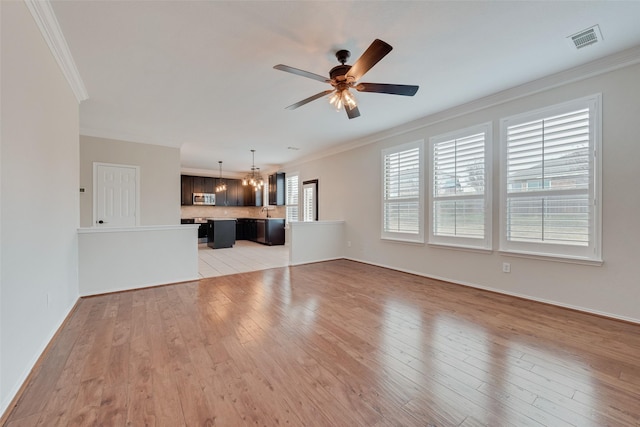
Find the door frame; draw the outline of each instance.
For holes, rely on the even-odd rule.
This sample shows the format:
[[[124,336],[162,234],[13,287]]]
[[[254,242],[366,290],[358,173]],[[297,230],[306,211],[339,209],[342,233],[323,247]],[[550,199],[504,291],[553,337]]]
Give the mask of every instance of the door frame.
[[[92,187],[93,195],[92,222],[92,227],[97,227],[97,181],[98,166],[103,166],[125,168],[133,168],[136,172],[136,178],[135,207],[136,211],[135,222],[135,227],[140,226],[140,166],[132,165],[118,164],[102,162],[93,162],[93,183]]]

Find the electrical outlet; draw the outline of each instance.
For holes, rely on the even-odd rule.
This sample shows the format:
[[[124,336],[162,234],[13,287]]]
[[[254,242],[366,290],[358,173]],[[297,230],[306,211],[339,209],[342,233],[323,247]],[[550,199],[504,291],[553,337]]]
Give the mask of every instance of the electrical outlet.
[[[511,272],[511,268],[510,263],[504,262],[502,265],[502,271],[505,273],[509,273]]]
[[[347,247],[351,247],[351,241],[347,241]]]

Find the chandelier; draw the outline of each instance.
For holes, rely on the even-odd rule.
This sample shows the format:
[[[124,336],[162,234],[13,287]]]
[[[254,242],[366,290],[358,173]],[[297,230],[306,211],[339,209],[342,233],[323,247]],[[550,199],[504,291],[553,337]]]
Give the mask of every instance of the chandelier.
[[[226,184],[223,180],[222,175],[222,161],[218,161],[219,165],[219,179],[218,184],[215,188],[215,193],[227,191],[227,188]]]
[[[260,169],[255,167],[255,149],[252,149],[252,164],[251,170],[243,179],[242,184],[243,186],[252,185],[257,192],[260,189],[264,186],[264,181],[260,173]]]

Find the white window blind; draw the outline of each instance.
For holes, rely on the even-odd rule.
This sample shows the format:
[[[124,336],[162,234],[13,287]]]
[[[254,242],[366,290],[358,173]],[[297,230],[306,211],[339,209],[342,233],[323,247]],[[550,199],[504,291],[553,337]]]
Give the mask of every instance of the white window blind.
[[[303,191],[303,213],[304,221],[314,221],[315,217],[314,190],[313,186],[306,186],[305,184]]]
[[[287,174],[286,179],[286,221],[289,222],[294,221],[298,221],[299,219],[298,192],[299,194],[299,179],[298,175],[293,175]]]
[[[422,162],[423,142],[418,142],[383,150],[383,195],[382,238],[423,242],[423,207]]]
[[[436,137],[430,138],[432,172],[431,181],[432,197],[430,201],[430,230],[429,239],[430,243],[443,244],[481,248],[490,248],[491,209],[486,197],[490,190],[487,157],[487,141],[491,141],[491,123],[478,126]]]
[[[600,255],[599,240],[599,209],[596,196],[597,191],[596,179],[599,175],[599,167],[596,156],[599,143],[600,109],[599,95],[503,121],[504,190],[502,243],[505,248],[552,255],[599,259]]]

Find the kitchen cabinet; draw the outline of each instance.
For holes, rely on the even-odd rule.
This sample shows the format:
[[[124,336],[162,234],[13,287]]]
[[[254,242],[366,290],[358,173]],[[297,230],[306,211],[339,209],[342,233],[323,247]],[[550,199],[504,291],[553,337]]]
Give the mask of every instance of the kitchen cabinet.
[[[223,191],[215,192],[216,196],[216,206],[227,206],[229,205],[228,200],[228,190]],[[221,182],[225,182],[228,188],[228,180],[218,178],[214,178],[214,186],[217,187]]]
[[[243,190],[244,200],[244,206],[262,206],[263,204],[262,199],[263,201],[262,193],[264,192],[260,188],[257,192],[254,187],[250,185],[242,186]]]
[[[193,205],[192,199],[193,187],[193,176],[183,175],[181,177],[181,205]]]
[[[277,218],[238,218],[236,226],[236,240],[248,240],[267,245],[284,245],[285,241],[285,233],[284,229],[285,223],[285,219]]]
[[[269,175],[269,199],[268,204],[271,205],[281,206],[285,205],[285,173],[278,173]]]
[[[244,198],[241,192],[239,192],[239,186],[241,190],[241,184],[240,180],[234,179],[229,179],[231,180],[226,180],[227,188],[226,194],[228,206],[243,206]]]
[[[285,219],[256,219],[256,242],[268,245],[284,245],[285,241],[285,234],[284,229],[285,223]]]
[[[256,241],[256,219],[248,218],[238,218],[236,228],[236,240],[245,240]]]
[[[226,191],[216,193],[216,206],[243,206],[244,198],[243,194],[241,193],[242,189],[240,180],[234,179],[223,179],[223,180],[227,187]],[[216,186],[220,183],[220,179],[216,179]]]
[[[207,235],[207,246],[214,249],[223,248],[231,248],[235,244],[236,238],[236,219],[211,219],[207,221],[208,232]]]
[[[244,219],[237,219],[236,224],[236,240],[248,240],[246,236],[245,229],[245,223],[246,223]]]
[[[211,177],[207,177],[193,176],[193,193],[214,193],[215,187],[215,179]]]
[[[220,183],[220,178],[192,176],[188,175],[181,175],[181,205],[193,205],[192,197],[193,193],[215,193],[216,197],[216,206],[263,206],[263,190],[255,191],[254,186],[243,186],[241,180],[237,179],[223,179],[227,186],[227,190],[222,192],[215,192],[215,187]]]
[[[181,205],[193,205],[193,193],[214,193],[215,191],[216,182],[215,178],[185,175],[181,175]]]

